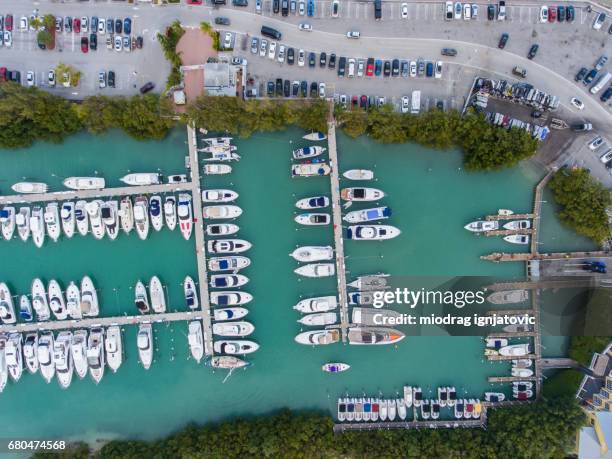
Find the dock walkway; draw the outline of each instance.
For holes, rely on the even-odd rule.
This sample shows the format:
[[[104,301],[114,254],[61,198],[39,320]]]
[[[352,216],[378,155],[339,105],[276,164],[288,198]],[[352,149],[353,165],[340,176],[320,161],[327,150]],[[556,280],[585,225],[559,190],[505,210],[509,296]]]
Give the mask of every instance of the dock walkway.
[[[347,431],[381,430],[382,429],[422,429],[465,428],[483,428],[486,424],[486,416],[479,419],[471,420],[434,420],[412,421],[367,422],[353,422],[335,423],[333,429],[334,433],[339,433]]]

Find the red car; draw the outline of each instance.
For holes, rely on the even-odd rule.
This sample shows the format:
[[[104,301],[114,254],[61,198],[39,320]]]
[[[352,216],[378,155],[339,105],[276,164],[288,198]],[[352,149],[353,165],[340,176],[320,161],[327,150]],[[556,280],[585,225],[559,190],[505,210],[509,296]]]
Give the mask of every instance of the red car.
[[[364,109],[368,108],[367,107],[368,99],[366,95],[362,95],[360,99],[360,107]]]
[[[14,30],[13,29],[13,17],[11,14],[7,14],[5,18],[5,25],[4,23],[5,30],[10,31]]]
[[[557,12],[557,8],[555,7],[549,7],[548,10],[548,21],[551,22],[555,22],[556,20]]]
[[[76,33],[80,33],[81,29],[81,24],[80,19],[76,18],[74,18],[73,21],[72,26],[73,24],[73,31]]]
[[[352,96],[351,102],[354,107],[356,107],[358,104],[358,97],[356,96]]]
[[[194,5],[200,5],[202,4],[202,0],[187,0],[187,4]]]
[[[374,59],[372,58],[368,58],[366,68],[366,76],[370,77],[373,76],[374,70]]]
[[[0,82],[2,82],[6,81],[7,68],[5,67],[0,67]]]
[[[83,53],[87,53],[89,49],[88,37],[82,37],[81,40],[81,50]]]

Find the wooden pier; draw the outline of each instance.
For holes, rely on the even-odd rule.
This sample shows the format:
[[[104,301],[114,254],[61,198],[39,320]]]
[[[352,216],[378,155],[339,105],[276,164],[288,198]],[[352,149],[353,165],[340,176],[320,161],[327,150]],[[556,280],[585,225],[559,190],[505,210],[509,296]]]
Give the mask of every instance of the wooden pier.
[[[353,422],[335,423],[333,429],[334,433],[340,433],[348,431],[361,431],[391,429],[442,429],[465,428],[484,428],[486,424],[486,409],[483,407],[480,419],[468,420],[459,419],[443,420],[400,421],[374,422],[367,421],[361,422]]]
[[[539,361],[540,368],[543,370],[548,369],[566,369],[571,368],[580,370],[584,367],[574,360],[569,358],[540,358]]]
[[[487,313],[486,314],[490,316],[495,315],[507,316],[516,315],[531,315],[533,314],[533,310],[529,309],[516,309],[514,310],[493,310],[487,311]]]
[[[612,257],[612,251],[608,250],[602,250],[604,251],[582,252],[567,252],[545,253],[503,253],[497,252],[486,255],[480,257],[481,259],[496,262],[524,261],[539,260],[566,260],[587,258]]]
[[[587,279],[574,277],[567,280],[548,280],[526,281],[519,282],[497,283],[486,286],[486,290],[497,291],[513,290],[517,289],[532,290],[554,289],[567,288],[593,287],[598,280],[593,277]]]
[[[525,359],[529,359],[533,360],[537,358],[537,354],[526,354],[528,355],[520,356],[512,356],[492,355],[486,356],[489,361],[505,361],[510,360]]]
[[[537,378],[534,376],[527,377],[505,376],[490,376],[492,377],[488,377],[488,381],[492,383],[507,383],[523,381],[536,381]]]
[[[328,123],[328,147],[331,170],[331,189],[333,226],[336,262],[336,271],[340,311],[340,325],[342,336],[342,341],[347,343],[349,322],[348,299],[346,281],[346,271],[342,230],[343,232],[342,221],[339,176],[339,164],[337,150],[335,130],[335,122],[332,116]]]
[[[499,230],[495,230],[485,231],[484,235],[488,237],[497,236],[520,235],[529,235],[533,234],[534,230],[532,229],[510,230],[503,229]]]
[[[535,214],[528,213],[526,214],[522,214],[500,215],[489,215],[484,218],[488,221],[512,220],[526,220],[533,219],[535,218]]]
[[[529,337],[533,337],[538,333],[534,330],[535,331],[513,332],[506,332],[502,331],[498,332],[493,332],[488,335],[487,338],[510,338]]]

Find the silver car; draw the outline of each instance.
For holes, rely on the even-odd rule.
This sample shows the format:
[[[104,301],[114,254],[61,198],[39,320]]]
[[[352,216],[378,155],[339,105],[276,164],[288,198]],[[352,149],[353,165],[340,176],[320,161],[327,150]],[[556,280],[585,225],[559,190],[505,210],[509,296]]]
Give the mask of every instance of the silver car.
[[[106,30],[106,22],[105,18],[99,18],[98,23],[98,33],[103,34],[105,34]]]
[[[122,51],[123,47],[123,44],[121,36],[115,36],[115,51],[119,51],[118,52]]]
[[[123,39],[123,50],[127,52],[130,52],[131,50],[131,44],[130,37],[128,36],[124,36]]]
[[[260,57],[265,57],[267,52],[267,45],[268,43],[266,39],[262,39],[260,43],[260,51],[259,53]]]
[[[258,54],[259,42],[258,38],[254,37],[253,37],[251,41],[251,53],[254,54]]]

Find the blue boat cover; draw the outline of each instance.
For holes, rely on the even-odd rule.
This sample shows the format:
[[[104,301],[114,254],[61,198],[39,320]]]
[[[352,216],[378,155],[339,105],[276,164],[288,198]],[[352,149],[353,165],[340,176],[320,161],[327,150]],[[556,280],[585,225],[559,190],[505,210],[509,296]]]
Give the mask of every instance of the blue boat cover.
[[[219,265],[220,269],[225,269],[229,268],[229,262],[226,260],[221,260],[220,262],[219,260]]]
[[[3,209],[1,210],[0,211],[0,218],[8,218],[9,216],[9,212],[7,210]]]
[[[218,298],[218,304],[221,305],[228,305],[229,301],[229,296],[227,295],[219,295]]]
[[[193,294],[188,294],[186,297],[186,302],[188,307],[190,307],[194,305],[195,304],[194,299],[194,298]]]
[[[156,200],[151,200],[150,203],[150,211],[153,216],[158,216],[160,213],[160,209],[159,202]]]
[[[227,287],[227,282],[226,278],[216,278],[214,283],[215,285],[215,287]]]
[[[367,220],[374,220],[379,218],[382,216],[378,209],[374,209],[366,211],[366,216]]]
[[[391,215],[391,208],[389,207],[384,207],[383,210],[383,216],[386,217],[390,217]]]
[[[347,239],[352,239],[353,237],[353,233],[351,229],[349,227],[347,230]]]

